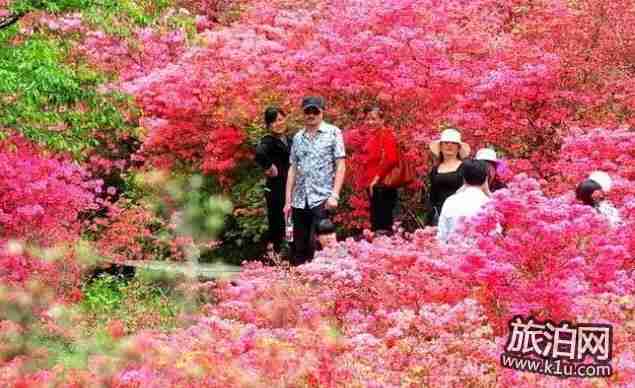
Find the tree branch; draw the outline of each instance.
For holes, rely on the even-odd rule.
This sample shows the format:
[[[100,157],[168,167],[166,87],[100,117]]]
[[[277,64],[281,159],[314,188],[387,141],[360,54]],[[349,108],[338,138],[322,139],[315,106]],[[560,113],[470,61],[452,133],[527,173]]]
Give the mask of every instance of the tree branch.
[[[0,18],[0,29],[11,26],[13,24],[17,22],[23,15],[24,14],[11,14]]]

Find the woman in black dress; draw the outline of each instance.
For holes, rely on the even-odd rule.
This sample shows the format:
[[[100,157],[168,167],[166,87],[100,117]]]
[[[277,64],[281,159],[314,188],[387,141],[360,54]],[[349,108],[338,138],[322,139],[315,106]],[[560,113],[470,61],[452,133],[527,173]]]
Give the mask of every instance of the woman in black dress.
[[[289,156],[292,138],[286,135],[285,116],[283,111],[276,107],[268,107],[264,113],[265,124],[270,133],[264,136],[257,147],[255,161],[265,170],[266,180],[265,196],[267,207],[268,228],[267,239],[268,243],[267,250],[280,253],[282,243],[285,233],[285,220],[283,210],[285,199],[285,191],[289,165]]]
[[[463,186],[463,178],[461,170],[462,159],[466,158],[470,154],[470,149],[469,145],[461,141],[461,134],[455,129],[447,129],[442,132],[440,139],[430,143],[430,150],[433,156],[433,166],[429,174],[429,179],[430,185],[428,194],[425,205],[427,212],[427,216],[426,225],[435,226],[438,224],[438,219],[445,200]]]

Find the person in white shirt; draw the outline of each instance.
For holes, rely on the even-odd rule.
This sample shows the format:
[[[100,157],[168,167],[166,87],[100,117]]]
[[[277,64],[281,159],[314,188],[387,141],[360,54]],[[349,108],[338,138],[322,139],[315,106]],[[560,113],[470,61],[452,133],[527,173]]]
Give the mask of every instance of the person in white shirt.
[[[594,208],[607,219],[612,226],[615,226],[621,223],[621,218],[619,212],[609,201],[604,199],[605,195],[612,189],[612,179],[606,172],[600,171],[593,171],[587,179],[581,182],[576,189],[576,198],[586,205],[592,206]]]
[[[478,160],[469,159],[464,161],[462,166],[463,170],[464,186],[458,191],[447,199],[443,205],[439,219],[437,233],[437,237],[440,241],[447,242],[458,226],[466,219],[475,215],[480,211],[484,204],[488,202],[490,198],[486,195],[487,189],[487,178],[488,174],[486,162]]]

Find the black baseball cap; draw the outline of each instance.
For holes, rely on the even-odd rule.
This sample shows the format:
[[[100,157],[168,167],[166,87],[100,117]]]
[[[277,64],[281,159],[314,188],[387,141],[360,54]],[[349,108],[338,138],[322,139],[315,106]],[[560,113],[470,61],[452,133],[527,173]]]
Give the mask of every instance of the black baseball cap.
[[[302,103],[302,109],[304,110],[308,108],[313,107],[317,108],[322,111],[323,111],[325,107],[325,103],[323,98],[318,96],[308,96],[303,98]]]
[[[316,229],[318,235],[321,235],[335,233],[336,229],[336,227],[334,223],[328,218],[322,218],[318,223]]]

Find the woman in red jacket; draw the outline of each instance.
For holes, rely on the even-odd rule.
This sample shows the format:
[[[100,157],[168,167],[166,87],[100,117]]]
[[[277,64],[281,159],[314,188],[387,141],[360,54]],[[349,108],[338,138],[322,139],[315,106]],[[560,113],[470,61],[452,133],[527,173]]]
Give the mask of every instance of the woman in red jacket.
[[[369,192],[371,226],[372,230],[384,234],[392,233],[393,217],[393,212],[398,199],[397,189],[383,185],[382,181],[398,163],[398,148],[397,141],[392,128],[386,126],[383,118],[381,108],[374,106],[366,110],[366,119],[372,135],[363,148],[366,158],[363,167],[363,183]]]

